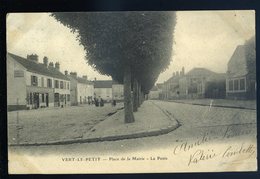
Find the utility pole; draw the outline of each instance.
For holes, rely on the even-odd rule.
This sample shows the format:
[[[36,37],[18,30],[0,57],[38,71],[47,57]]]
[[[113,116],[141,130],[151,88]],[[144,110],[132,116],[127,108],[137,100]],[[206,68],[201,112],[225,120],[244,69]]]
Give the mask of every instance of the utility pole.
[[[17,144],[19,144],[19,137],[20,139],[19,134],[19,110],[17,110],[16,123],[17,137],[16,135]],[[17,106],[19,106],[19,98],[17,98]]]

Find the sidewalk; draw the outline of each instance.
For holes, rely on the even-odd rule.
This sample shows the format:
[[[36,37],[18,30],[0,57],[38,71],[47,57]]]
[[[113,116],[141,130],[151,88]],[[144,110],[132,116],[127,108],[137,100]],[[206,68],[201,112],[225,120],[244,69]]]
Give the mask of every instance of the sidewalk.
[[[77,143],[108,141],[127,139],[159,135],[161,134],[165,134],[176,129],[179,125],[178,121],[174,119],[171,115],[161,109],[157,106],[151,101],[145,101],[138,110],[138,112],[134,113],[135,118],[135,122],[126,124],[124,122],[124,109],[119,110],[114,114],[104,120],[100,122],[90,129],[85,132],[81,138],[74,138],[61,140],[41,142],[27,143],[21,143],[17,145],[58,145]],[[16,145],[18,144],[11,144]]]
[[[219,107],[232,108],[247,109],[252,110],[256,110],[256,100],[240,100],[222,99],[189,99],[185,99],[183,100],[167,100],[170,101],[180,103],[196,105],[210,106],[211,105],[213,107]]]

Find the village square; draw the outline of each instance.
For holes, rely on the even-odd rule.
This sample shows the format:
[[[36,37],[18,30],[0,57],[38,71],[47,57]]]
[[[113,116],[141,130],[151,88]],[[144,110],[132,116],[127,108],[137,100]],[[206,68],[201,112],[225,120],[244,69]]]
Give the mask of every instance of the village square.
[[[83,53],[82,58],[53,58],[53,54],[67,54],[65,42],[57,44],[63,51],[59,53],[59,49],[48,48],[48,40],[44,39],[40,44],[44,50],[33,51],[19,42],[13,45],[6,55],[7,87],[7,108],[8,138],[10,166],[15,166],[18,159],[23,161],[23,156],[29,157],[20,169],[10,167],[10,172],[30,172],[26,165],[30,165],[30,161],[45,161],[36,165],[46,169],[41,170],[35,169],[33,173],[62,172],[50,164],[50,156],[55,156],[56,161],[66,163],[65,167],[68,172],[75,172],[70,165],[74,162],[86,161],[78,171],[90,173],[103,172],[102,168],[98,168],[95,163],[102,163],[105,167],[120,168],[120,172],[149,172],[152,161],[160,161],[165,163],[152,163],[158,171],[215,171],[254,170],[256,166],[256,76],[255,33],[245,28],[232,36],[227,33],[232,42],[229,46],[218,45],[218,39],[224,30],[233,35],[233,28],[239,27],[239,19],[231,26],[226,26],[225,17],[233,17],[233,12],[205,13],[197,17],[204,21],[207,13],[222,26],[218,30],[210,21],[206,22],[216,36],[212,37],[205,32],[200,34],[199,30],[187,40],[179,19],[185,19],[189,13],[182,12],[178,13],[172,12],[146,12],[118,13],[50,13],[39,17],[64,30],[64,40],[69,39],[68,34],[78,33],[68,43],[80,43]],[[204,57],[200,50],[196,43],[208,45]],[[10,32],[17,25],[10,14]],[[122,165],[121,161],[136,162],[129,167]],[[210,45],[204,40],[197,37],[204,37],[216,42]],[[209,60],[213,53],[219,55],[218,59]],[[50,35],[56,42],[59,34]],[[35,17],[25,14],[23,18],[33,19]],[[190,53],[189,48],[197,49]],[[250,32],[243,36],[246,29]],[[176,56],[173,49],[176,45]],[[137,167],[146,164],[144,168]],[[227,167],[231,162],[233,167]],[[160,170],[160,165],[165,166]],[[205,164],[210,167],[205,169]],[[34,27],[36,32],[38,27]]]

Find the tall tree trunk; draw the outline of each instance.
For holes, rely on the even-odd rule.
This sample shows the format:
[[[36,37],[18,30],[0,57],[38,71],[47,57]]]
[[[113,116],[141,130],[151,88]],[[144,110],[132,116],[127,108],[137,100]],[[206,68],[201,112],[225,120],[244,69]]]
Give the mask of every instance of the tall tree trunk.
[[[125,123],[130,123],[134,122],[133,107],[132,99],[131,94],[131,70],[130,66],[126,66],[124,73],[124,101],[125,117]]]
[[[137,91],[137,105],[139,109],[141,103],[140,102],[140,93],[141,87],[140,82],[138,82]]]
[[[134,78],[133,83],[133,112],[137,112],[138,108],[138,82],[136,78]]]
[[[142,90],[141,92],[141,104],[143,104],[144,100],[144,94]]]
[[[142,103],[142,98],[141,89],[141,85],[139,82],[138,91],[138,103],[139,107],[140,107]]]

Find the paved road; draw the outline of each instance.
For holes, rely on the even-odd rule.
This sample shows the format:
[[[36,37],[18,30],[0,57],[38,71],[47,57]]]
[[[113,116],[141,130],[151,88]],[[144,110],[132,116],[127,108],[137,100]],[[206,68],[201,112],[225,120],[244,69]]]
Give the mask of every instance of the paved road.
[[[254,169],[255,165],[254,155],[256,155],[256,111],[252,110],[248,110],[224,108],[218,108],[169,102],[157,101],[153,102],[160,107],[169,112],[183,125],[176,130],[168,134],[159,136],[143,138],[125,140],[110,142],[89,143],[81,144],[74,144],[63,146],[45,146],[23,147],[10,147],[11,155],[14,151],[24,155],[35,156],[56,155],[57,160],[63,156],[119,156],[127,154],[138,156],[149,155],[159,157],[156,155],[168,156],[168,161],[157,166],[157,163],[154,163],[154,167],[158,167],[160,172],[160,165],[164,166],[163,171],[216,171],[222,167],[230,159],[234,163],[235,161],[228,152],[233,152],[230,150],[238,150],[244,147],[250,148],[250,155],[243,154],[244,158],[248,159],[247,165],[241,164],[240,153],[238,161],[241,165],[236,164],[235,170],[249,170]],[[204,170],[205,166],[205,161],[191,161],[191,157],[195,149],[197,149],[202,146],[203,151],[217,153],[222,157],[215,159],[219,163],[208,163],[213,168]],[[144,167],[139,170],[143,172],[152,170]],[[234,165],[233,168],[227,167],[223,170],[231,171],[234,170]],[[102,169],[94,169],[97,171],[102,171]],[[224,158],[227,153],[229,158]],[[133,170],[139,171],[138,167]],[[78,170],[84,172],[84,169],[80,170],[78,167]],[[192,166],[196,164],[198,166]],[[124,171],[130,168],[126,168]],[[171,157],[169,157],[170,152]]]

